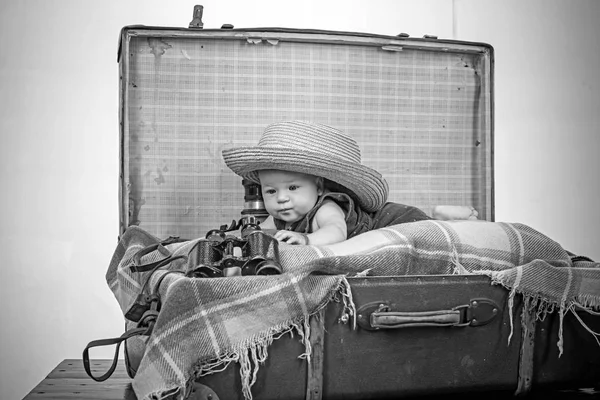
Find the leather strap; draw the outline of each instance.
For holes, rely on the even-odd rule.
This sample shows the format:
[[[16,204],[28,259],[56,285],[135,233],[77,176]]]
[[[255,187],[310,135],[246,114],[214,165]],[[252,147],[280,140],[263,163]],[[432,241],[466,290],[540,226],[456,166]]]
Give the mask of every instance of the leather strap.
[[[159,265],[169,260],[172,256],[169,250],[164,247],[161,243],[157,243],[146,247],[142,249],[135,254],[133,258],[133,265],[130,266],[130,269],[134,272],[146,272],[151,270],[155,268]],[[145,264],[141,264],[141,258],[144,256],[154,251],[159,251],[165,257],[161,259],[151,263]]]
[[[167,275],[172,274],[178,274],[185,275],[185,271],[174,270],[170,270],[165,273],[159,278],[154,287],[153,293],[155,293],[158,297],[160,286]],[[185,257],[183,256],[177,256],[180,257]]]
[[[306,400],[321,400],[323,393],[323,371],[324,349],[324,323],[325,317],[324,308],[310,318],[310,343],[312,348],[310,360],[307,367]]]
[[[141,316],[137,327],[127,331],[117,338],[102,339],[89,342],[85,348],[82,356],[85,372],[93,379],[98,382],[106,381],[115,371],[118,361],[119,350],[122,343],[133,336],[144,335],[149,336],[152,331],[160,309],[160,297],[158,293],[159,288],[165,277],[171,273],[183,273],[183,271],[168,271],[159,278],[152,293],[147,296],[147,307]],[[137,267],[137,272],[151,271],[140,291],[140,295],[142,295],[151,278],[152,274],[161,267],[179,259],[187,259],[185,255],[174,256],[162,245],[181,240],[172,237],[162,242],[147,247],[139,251],[134,257],[134,264],[131,268]],[[116,345],[112,363],[108,371],[104,374],[98,377],[94,376],[91,370],[89,356],[89,350],[95,347]],[[139,261],[143,255],[150,253],[156,249],[166,256],[165,258],[156,262],[140,266]]]
[[[170,256],[167,258],[162,260],[154,265],[151,269],[145,270],[147,269],[141,270],[143,271],[138,270],[138,272],[144,272],[151,271],[144,283],[139,293],[143,293],[149,282],[154,272],[160,268],[173,262],[179,259],[187,259],[187,256],[181,255],[176,256]],[[158,285],[163,281],[164,276],[159,279]],[[151,264],[146,264],[149,265]]]
[[[521,318],[522,332],[522,337],[519,361],[518,378],[517,388],[514,394],[516,396],[528,395],[531,390],[534,371],[534,358],[536,323],[536,318],[530,310],[525,300],[522,310]]]
[[[104,381],[112,375],[116,368],[118,361],[118,357],[120,346],[124,341],[131,337],[139,335],[145,335],[149,329],[149,327],[141,327],[128,330],[119,337],[115,338],[103,339],[91,341],[85,348],[83,352],[83,362],[86,373],[94,380],[98,382]],[[96,378],[92,373],[90,366],[89,353],[89,349],[101,346],[113,345],[116,344],[116,347],[112,364],[108,371],[104,374]]]
[[[135,272],[146,272],[151,270],[155,268],[160,264],[167,262],[172,256],[172,254],[165,246],[169,244],[181,242],[186,240],[181,239],[178,237],[170,237],[160,242],[150,245],[140,250],[134,255],[133,260],[133,265],[130,266],[130,269]],[[164,257],[164,258],[151,263],[145,264],[141,264],[141,258],[146,255],[154,251],[159,251]]]

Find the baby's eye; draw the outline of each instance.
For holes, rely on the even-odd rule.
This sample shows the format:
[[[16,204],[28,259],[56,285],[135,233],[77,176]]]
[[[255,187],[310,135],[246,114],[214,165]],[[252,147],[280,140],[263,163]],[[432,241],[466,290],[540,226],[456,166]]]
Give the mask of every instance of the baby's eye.
[[[275,190],[273,189],[267,189],[263,192],[265,192],[265,194],[271,195],[275,194]]]
[[[298,186],[296,185],[291,185],[289,188],[290,191],[293,191],[298,189]]]

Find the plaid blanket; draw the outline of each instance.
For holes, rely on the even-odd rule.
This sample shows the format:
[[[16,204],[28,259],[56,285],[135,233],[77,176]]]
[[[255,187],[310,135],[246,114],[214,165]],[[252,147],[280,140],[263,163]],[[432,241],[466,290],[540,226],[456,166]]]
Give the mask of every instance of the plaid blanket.
[[[162,279],[159,289],[162,307],[151,335],[131,347],[145,354],[132,384],[138,399],[156,399],[175,393],[184,394],[196,377],[220,371],[231,362],[239,362],[244,396],[249,399],[259,365],[266,359],[268,346],[276,338],[287,332],[297,332],[306,347],[303,357],[310,358],[309,318],[332,301],[343,301],[347,312],[355,315],[350,283],[352,275],[465,274],[484,274],[490,276],[492,284],[500,284],[510,290],[509,302],[517,292],[536,300],[540,309],[546,312],[558,306],[561,316],[577,307],[594,312],[600,305],[600,264],[589,262],[580,266],[574,265],[569,254],[559,244],[526,225],[477,221],[422,221],[374,230],[337,244],[326,246],[293,246],[280,243],[280,259],[284,273],[280,275],[201,279],[170,272],[196,268],[183,258],[152,274],[149,281],[151,288]],[[160,240],[138,227],[130,227],[121,237],[106,274],[107,281],[124,314],[139,294],[148,272],[131,272],[134,255],[143,248]],[[186,255],[201,238],[165,246],[174,255]],[[151,262],[163,257],[158,250],[144,256],[142,261]]]

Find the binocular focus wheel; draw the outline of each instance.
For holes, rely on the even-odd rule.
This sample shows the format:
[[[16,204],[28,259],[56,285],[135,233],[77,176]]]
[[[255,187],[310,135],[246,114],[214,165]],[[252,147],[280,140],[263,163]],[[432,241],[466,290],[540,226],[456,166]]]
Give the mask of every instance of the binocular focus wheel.
[[[242,271],[241,267],[237,266],[233,266],[233,267],[224,268],[222,272],[224,278],[225,277],[242,276]]]

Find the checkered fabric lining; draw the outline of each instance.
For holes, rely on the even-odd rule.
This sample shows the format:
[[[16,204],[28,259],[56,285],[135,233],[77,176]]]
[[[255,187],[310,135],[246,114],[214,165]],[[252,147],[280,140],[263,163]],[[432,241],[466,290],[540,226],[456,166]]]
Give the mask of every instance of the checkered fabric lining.
[[[327,124],[343,130],[355,137],[362,149],[363,163],[380,171],[390,184],[390,201],[417,206],[430,215],[432,206],[444,204],[473,205],[479,212],[480,218],[491,220],[492,214],[490,69],[488,55],[409,49],[388,52],[380,47],[281,41],[277,43],[201,38],[156,38],[137,36],[130,39],[127,53],[121,58],[127,65],[124,78],[126,115],[124,132],[122,199],[125,209],[122,219],[123,228],[134,223],[160,237],[175,235],[188,238],[203,236],[208,230],[238,218],[243,207],[243,189],[240,178],[231,172],[222,161],[221,152],[224,148],[255,144],[267,124],[283,120],[306,120]]]

